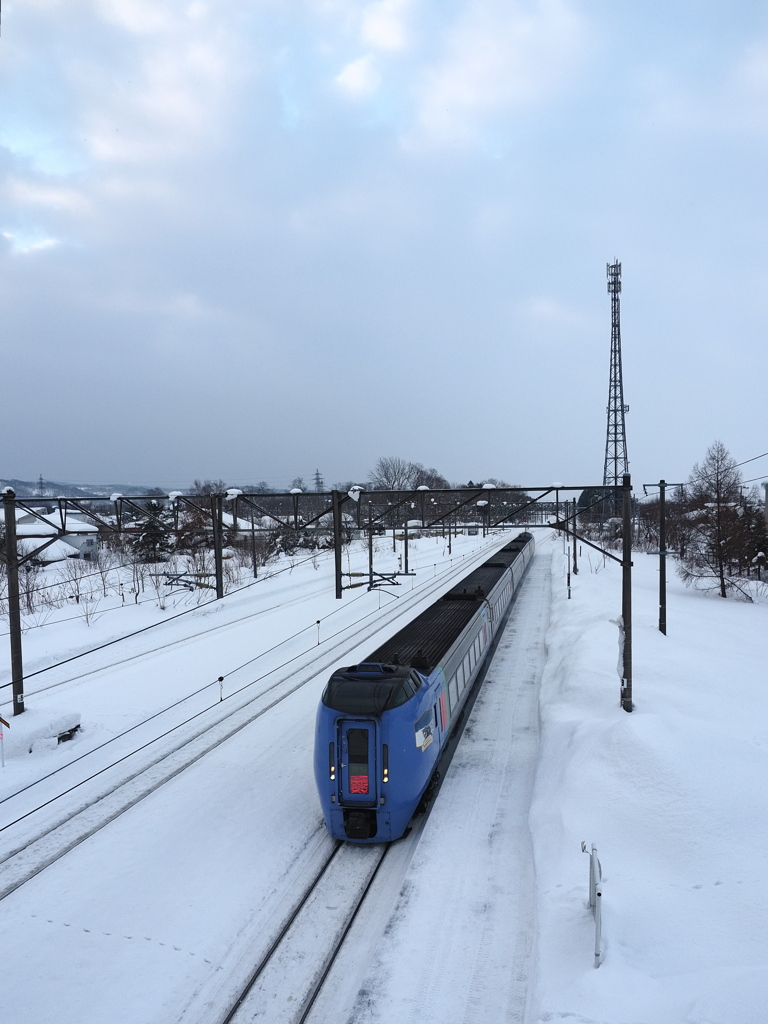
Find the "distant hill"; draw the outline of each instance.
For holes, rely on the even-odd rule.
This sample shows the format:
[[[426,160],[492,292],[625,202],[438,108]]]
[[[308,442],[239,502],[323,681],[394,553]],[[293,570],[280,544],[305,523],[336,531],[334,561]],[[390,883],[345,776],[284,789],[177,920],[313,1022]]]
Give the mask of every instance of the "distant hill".
[[[59,497],[108,497],[115,492],[128,496],[145,495],[153,489],[146,486],[138,486],[118,483],[112,484],[76,484],[43,480],[41,489],[40,481],[25,481],[14,479],[0,479],[0,491],[9,486],[12,487],[18,497],[29,498],[49,499]]]

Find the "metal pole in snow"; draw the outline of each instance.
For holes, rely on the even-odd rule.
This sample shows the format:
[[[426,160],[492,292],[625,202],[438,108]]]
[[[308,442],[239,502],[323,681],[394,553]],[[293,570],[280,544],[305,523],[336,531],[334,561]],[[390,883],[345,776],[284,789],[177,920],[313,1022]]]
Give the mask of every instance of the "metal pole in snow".
[[[589,899],[589,908],[593,910],[595,923],[594,967],[599,968],[602,953],[601,948],[602,928],[601,917],[602,873],[596,847],[592,844],[590,854]],[[582,841],[581,848],[583,853],[587,853],[586,843]]]
[[[631,523],[631,479],[629,474],[624,474],[622,478],[623,516],[622,536],[623,544],[622,573],[622,613],[623,635],[623,678],[621,690],[621,707],[629,713],[633,710],[632,689],[632,610],[631,587],[632,550]]]
[[[4,490],[3,497],[5,529],[8,594],[9,630],[10,638],[13,701],[13,714],[17,715],[25,712],[22,649],[22,639],[18,571],[18,555],[16,529],[15,491],[9,487]]]
[[[224,597],[222,540],[223,514],[223,494],[211,494],[210,498],[214,555],[216,593],[217,601]]]
[[[602,933],[601,924],[601,899],[602,895],[601,886],[597,890],[595,896],[596,900],[595,905],[595,939],[594,962],[594,967],[597,968],[600,966],[601,956],[601,937]]]
[[[659,619],[658,628],[665,636],[667,632],[666,619],[666,547],[665,498],[666,482],[662,478],[659,483],[660,492],[659,505],[659,556],[660,560],[659,573]]]
[[[573,574],[578,575],[577,548],[576,523],[577,509],[577,502],[575,497],[573,501],[572,536],[573,540]]]
[[[254,578],[255,580],[257,577],[257,557],[256,552],[255,529],[255,523],[254,514],[252,511],[251,516],[251,537],[252,555]]]
[[[369,582],[368,589],[369,591],[373,589],[373,536],[372,513],[371,506],[369,502],[368,513],[368,550],[369,572]]]
[[[333,489],[332,494],[332,503],[334,550],[335,594],[336,599],[342,599],[342,528],[341,495],[339,491]]]

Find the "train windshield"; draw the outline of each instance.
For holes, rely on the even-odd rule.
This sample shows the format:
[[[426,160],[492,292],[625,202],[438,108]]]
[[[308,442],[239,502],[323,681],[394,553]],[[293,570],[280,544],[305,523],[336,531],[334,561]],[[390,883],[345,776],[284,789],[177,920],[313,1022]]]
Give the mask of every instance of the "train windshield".
[[[367,728],[350,728],[347,732],[349,785],[350,793],[363,795],[369,793],[369,767],[368,750],[369,734]]]
[[[332,709],[350,714],[370,715],[377,714],[403,704],[411,698],[418,688],[419,682],[417,677],[412,678],[409,670],[407,674],[395,673],[357,673],[346,671],[339,671],[333,675],[326,688],[322,698],[324,704]]]

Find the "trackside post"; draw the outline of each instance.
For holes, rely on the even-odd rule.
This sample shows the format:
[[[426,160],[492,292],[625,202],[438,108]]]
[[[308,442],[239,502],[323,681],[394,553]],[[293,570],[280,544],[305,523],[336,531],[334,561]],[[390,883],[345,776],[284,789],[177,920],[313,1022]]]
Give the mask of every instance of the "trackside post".
[[[335,577],[336,591],[335,596],[337,600],[342,598],[342,517],[341,513],[342,495],[338,490],[332,490],[332,497],[333,528],[334,548]]]
[[[10,636],[13,706],[13,714],[17,715],[25,712],[21,622],[20,609],[16,523],[15,491],[8,486],[3,492],[8,593],[9,630]]]
[[[621,707],[628,712],[633,711],[632,692],[632,605],[631,582],[632,555],[631,516],[631,482],[629,473],[622,476],[623,515],[622,536],[623,547],[622,556],[622,617],[623,639],[623,676],[621,688]]]
[[[602,956],[602,932],[601,911],[602,889],[602,876],[601,865],[597,855],[597,848],[592,844],[590,854],[589,899],[589,906],[594,915],[595,925],[594,967],[599,968]],[[586,843],[582,840],[581,847],[582,852],[587,853]]]

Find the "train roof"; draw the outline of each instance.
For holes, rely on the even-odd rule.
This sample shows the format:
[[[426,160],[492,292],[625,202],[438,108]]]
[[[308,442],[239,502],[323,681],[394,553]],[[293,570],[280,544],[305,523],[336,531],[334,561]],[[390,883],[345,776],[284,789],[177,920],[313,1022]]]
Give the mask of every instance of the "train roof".
[[[462,632],[477,611],[477,602],[485,599],[532,536],[524,532],[454,586],[443,597],[428,608],[366,658],[366,662],[416,667],[420,671],[428,673],[434,669]]]
[[[430,672],[439,662],[443,654],[450,648],[477,611],[476,601],[441,601],[434,604],[377,649],[366,660],[392,664],[411,665],[426,673]]]
[[[443,600],[455,600],[468,596],[476,599],[486,597],[496,584],[508,567],[506,564],[497,563],[493,564],[486,563],[473,571],[458,584],[444,595]]]

